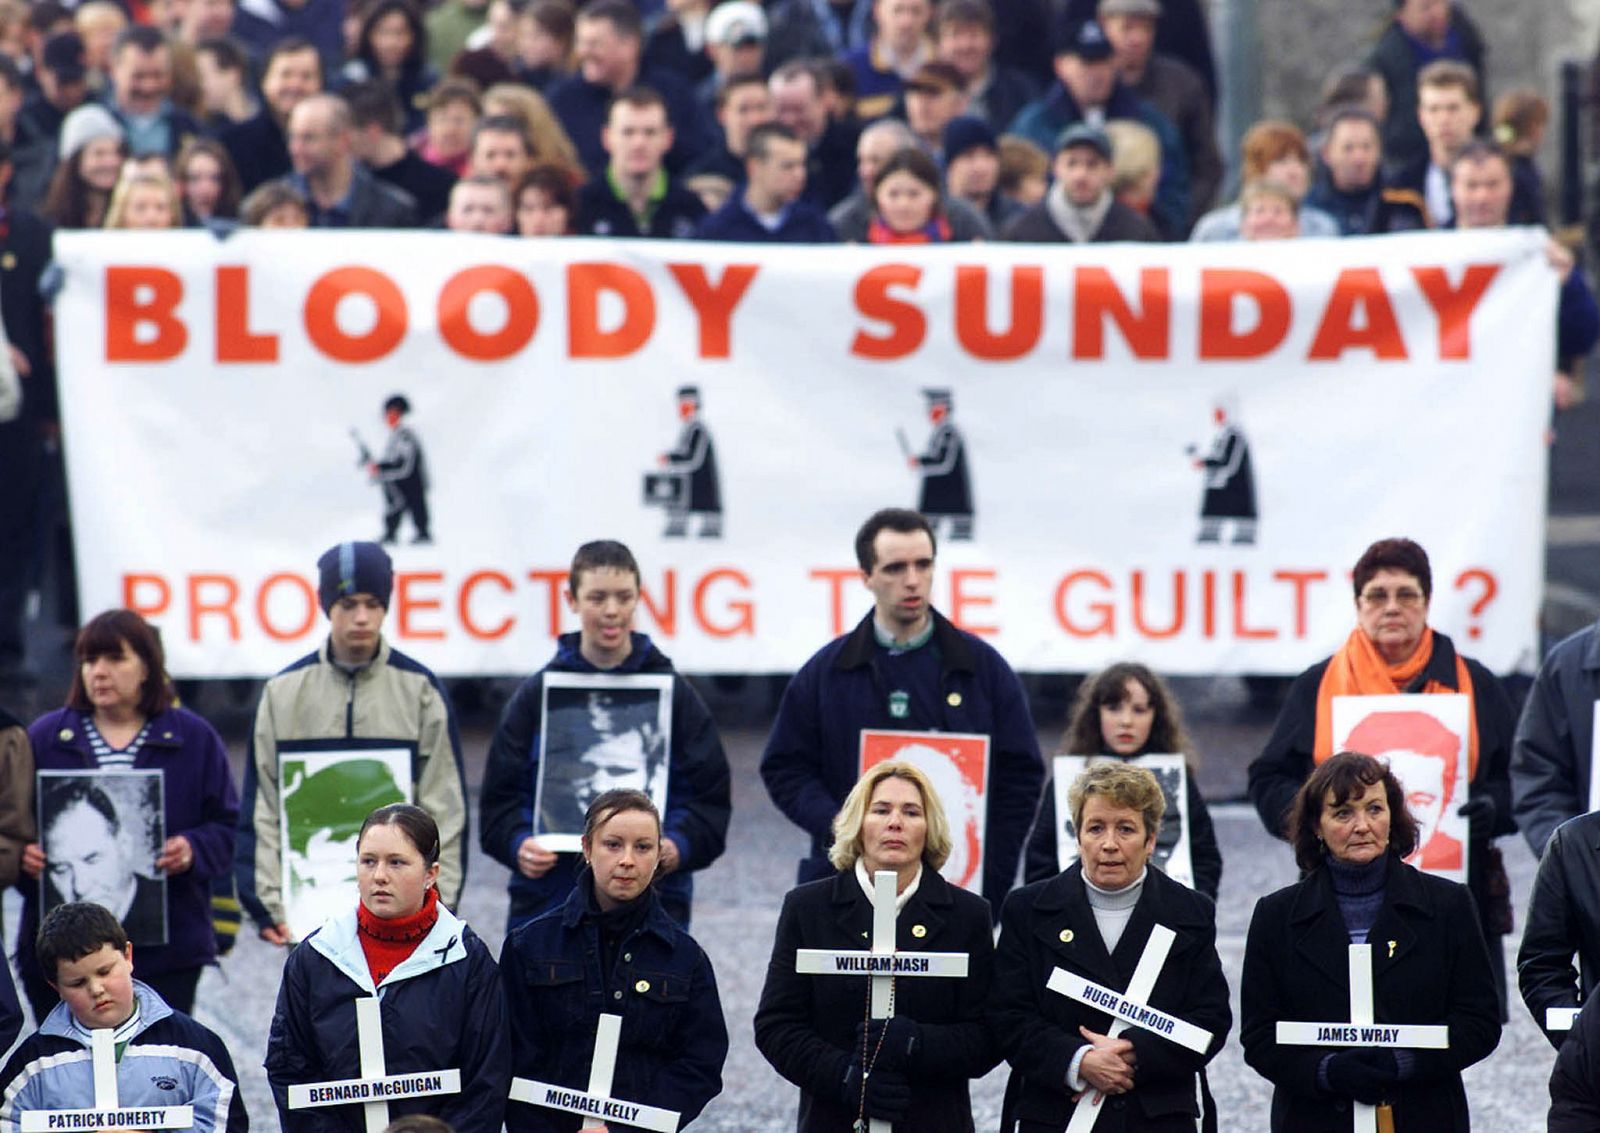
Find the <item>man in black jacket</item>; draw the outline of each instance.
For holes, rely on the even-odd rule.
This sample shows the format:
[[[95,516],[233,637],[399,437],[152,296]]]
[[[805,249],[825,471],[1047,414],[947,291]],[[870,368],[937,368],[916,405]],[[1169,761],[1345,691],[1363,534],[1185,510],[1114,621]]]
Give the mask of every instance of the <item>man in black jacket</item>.
[[[40,278],[51,257],[51,227],[32,213],[12,208],[0,209],[0,310],[13,364],[21,380],[23,400],[19,416],[0,424],[0,484],[7,485],[0,495],[0,680],[26,680],[23,618],[30,577],[43,548],[38,545],[38,534],[48,529],[36,512],[45,499],[42,490],[50,453],[59,454],[59,421],[52,354],[46,343],[44,302],[39,295]],[[8,186],[12,171],[10,148],[0,140],[0,195]]]
[[[1392,162],[1409,165],[1427,157],[1429,144],[1418,118],[1420,71],[1440,59],[1458,62],[1470,69],[1480,93],[1484,90],[1484,43],[1476,26],[1460,5],[1429,0],[1394,0],[1393,21],[1376,43],[1365,64],[1383,77],[1389,95],[1388,114],[1383,126],[1384,150]]]
[[[1303,203],[1325,211],[1337,221],[1341,235],[1368,235],[1419,230],[1428,228],[1426,206],[1420,193],[1413,189],[1389,187],[1383,172],[1380,129],[1376,120],[1366,110],[1352,107],[1334,112],[1325,130],[1316,181]]]
[[[588,182],[579,193],[577,231],[587,235],[668,238],[690,238],[707,209],[696,195],[673,181],[662,163],[674,140],[664,100],[656,91],[637,87],[614,98],[601,137],[610,160],[601,176]]]
[[[403,113],[398,100],[389,85],[379,80],[369,80],[346,87],[342,93],[349,106],[353,125],[352,142],[354,155],[366,165],[377,179],[409,195],[416,203],[419,220],[425,224],[434,222],[444,214],[449,205],[451,191],[457,179],[452,172],[424,160],[408,148],[402,135]]]
[[[1094,243],[1124,241],[1155,242],[1162,238],[1150,221],[1114,199],[1110,189],[1112,174],[1112,146],[1104,130],[1079,122],[1065,129],[1058,138],[1054,167],[1054,183],[1042,200],[1008,224],[1000,236],[1007,241]]]
[[[1536,876],[1527,914],[1524,935],[1517,956],[1518,987],[1527,1008],[1552,1045],[1560,1048],[1571,1033],[1570,1026],[1558,1016],[1561,1011],[1580,1008],[1600,982],[1600,812],[1577,817],[1559,826],[1548,842]]]
[[[285,134],[290,114],[299,103],[322,89],[323,78],[320,56],[316,47],[307,40],[291,37],[277,43],[265,59],[261,81],[262,107],[255,116],[226,131],[221,138],[239,175],[243,191],[247,193],[260,185],[288,174],[292,169]]]
[[[352,128],[349,106],[337,96],[318,93],[299,103],[289,117],[288,141],[294,172],[288,180],[307,197],[311,227],[374,228],[406,228],[417,224],[416,202],[402,191],[377,180],[352,154]]]

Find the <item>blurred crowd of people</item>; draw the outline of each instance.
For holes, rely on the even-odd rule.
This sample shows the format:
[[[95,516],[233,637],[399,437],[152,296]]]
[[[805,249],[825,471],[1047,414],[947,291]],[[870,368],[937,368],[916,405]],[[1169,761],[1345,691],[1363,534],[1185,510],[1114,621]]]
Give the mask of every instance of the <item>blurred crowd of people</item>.
[[[1244,134],[1236,162],[1219,149],[1215,119],[1219,76],[1200,0],[664,0],[445,0],[122,0],[0,0],[0,292],[21,411],[0,429],[0,477],[10,484],[0,514],[0,678],[22,666],[21,617],[51,558],[66,559],[48,304],[52,232],[83,229],[299,227],[432,228],[536,237],[580,234],[766,242],[927,243],[994,239],[1043,242],[1269,239],[1544,223],[1545,193],[1536,159],[1550,110],[1537,89],[1512,89],[1489,101],[1482,36],[1465,9],[1446,0],[1397,0],[1365,58],[1332,67],[1312,122],[1259,121]],[[1558,409],[1580,397],[1577,368],[1600,334],[1600,313],[1572,256],[1552,242],[1549,255],[1564,279],[1554,394]]]

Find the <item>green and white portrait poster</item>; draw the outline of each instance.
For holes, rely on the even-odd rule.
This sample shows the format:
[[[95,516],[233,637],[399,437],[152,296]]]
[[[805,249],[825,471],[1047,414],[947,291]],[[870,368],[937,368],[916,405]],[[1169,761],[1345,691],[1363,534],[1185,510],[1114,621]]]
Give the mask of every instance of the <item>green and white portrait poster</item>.
[[[283,895],[291,938],[302,940],[332,916],[349,911],[358,901],[356,874],[357,840],[363,821],[373,810],[389,804],[413,801],[413,770],[416,745],[399,740],[341,740],[331,741],[292,741],[279,744],[280,835]]]

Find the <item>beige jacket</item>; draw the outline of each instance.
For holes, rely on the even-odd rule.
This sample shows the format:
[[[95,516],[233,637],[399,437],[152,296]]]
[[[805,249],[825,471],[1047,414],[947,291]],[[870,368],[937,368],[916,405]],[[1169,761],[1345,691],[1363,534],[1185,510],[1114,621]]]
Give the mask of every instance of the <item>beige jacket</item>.
[[[457,905],[464,881],[467,827],[467,808],[463,760],[453,714],[440,681],[425,667],[381,641],[375,659],[352,677],[329,660],[328,643],[267,682],[259,705],[246,772],[238,855],[240,899],[258,925],[286,923],[282,878],[279,783],[279,743],[294,740],[389,739],[415,744],[414,801],[437,821],[441,838],[440,898],[450,907]]]

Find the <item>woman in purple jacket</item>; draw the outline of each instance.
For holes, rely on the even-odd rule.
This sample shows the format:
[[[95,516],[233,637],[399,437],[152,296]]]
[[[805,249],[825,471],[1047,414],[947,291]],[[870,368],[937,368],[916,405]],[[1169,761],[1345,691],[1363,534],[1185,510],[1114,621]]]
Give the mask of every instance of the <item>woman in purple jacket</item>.
[[[39,775],[40,841],[24,847],[23,909],[17,957],[25,992],[41,1019],[56,999],[34,957],[33,942],[44,903],[89,900],[113,910],[137,946],[138,977],[178,1010],[191,1014],[201,969],[216,958],[209,882],[231,870],[239,803],[224,745],[214,729],[200,716],[176,705],[157,633],[137,614],[126,609],[103,612],[81,629],[75,645],[77,667],[65,708],[44,714],[28,728],[38,772],[77,772],[73,779]],[[116,773],[160,771],[165,839],[153,854],[145,836],[149,818],[128,805],[141,794]]]

